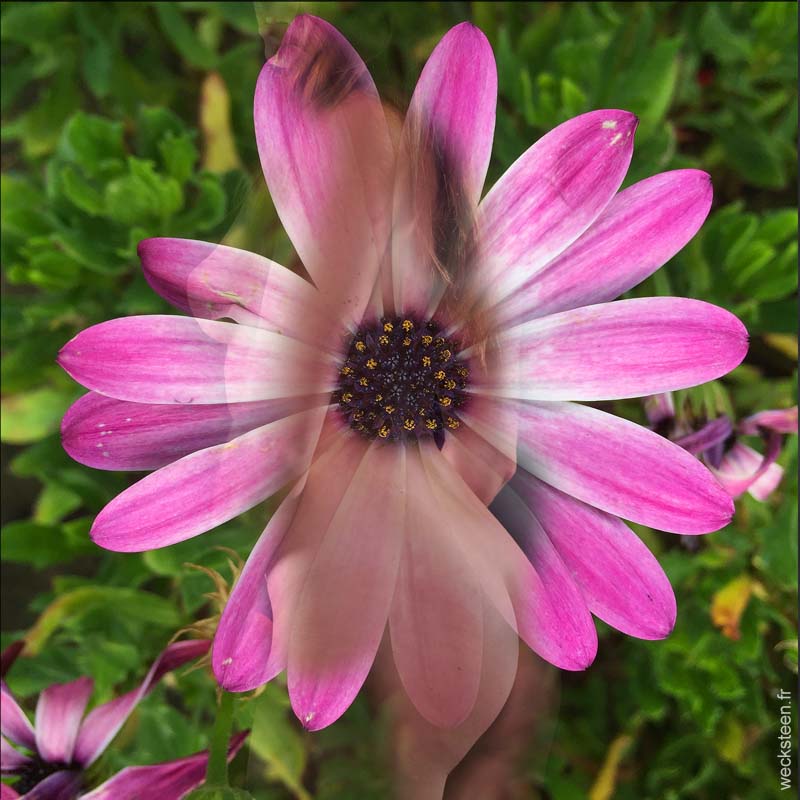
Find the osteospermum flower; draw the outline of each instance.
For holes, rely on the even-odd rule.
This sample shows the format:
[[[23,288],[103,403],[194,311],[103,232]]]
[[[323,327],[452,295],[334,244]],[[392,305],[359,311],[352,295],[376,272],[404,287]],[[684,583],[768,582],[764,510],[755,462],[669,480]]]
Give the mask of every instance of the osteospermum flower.
[[[58,362],[90,391],[66,413],[63,444],[75,459],[98,468],[156,470],[114,499],[98,516],[90,534],[101,546],[118,551],[148,550],[190,538],[232,518],[288,485],[289,491],[249,557],[220,622],[212,652],[216,678],[230,691],[248,691],[286,669],[292,708],[310,730],[330,724],[347,708],[363,684],[385,632],[401,682],[420,716],[435,726],[486,727],[513,682],[517,634],[542,657],[564,669],[585,669],[598,647],[592,613],[634,637],[663,638],[675,622],[675,598],[659,564],[618,516],[668,531],[700,534],[726,525],[733,503],[705,467],[683,449],[642,427],[576,401],[615,400],[690,386],[720,376],[742,361],[747,333],[736,317],[708,303],[674,297],[612,301],[670,259],[698,230],[709,210],[712,192],[708,174],[692,169],[659,174],[618,192],[631,158],[637,117],[623,110],[599,110],[569,120],[537,141],[481,199],[492,146],[497,87],[494,56],[484,35],[467,22],[452,29],[430,55],[404,119],[382,105],[367,68],[345,39],[325,21],[304,15],[291,23],[281,46],[259,75],[254,104],[255,131],[264,174],[277,211],[310,280],[258,255],[195,241],[150,238],[138,248],[150,286],[191,316],[139,316],[105,322],[79,334],[63,348]],[[497,514],[508,517],[516,542],[487,508],[513,475]]]
[[[127,767],[93,789],[86,787],[86,772],[104,752],[137,705],[165,674],[206,653],[210,643],[202,640],[174,642],[167,647],[155,662],[139,687],[84,714],[93,690],[93,679],[83,677],[69,683],[52,685],[41,692],[36,706],[35,721],[32,725],[4,682],[0,686],[2,733],[1,767],[4,777],[15,776],[13,784],[1,784],[2,800],[22,797],[29,800],[136,800],[145,795],[163,800],[177,800],[204,781],[209,754],[204,751],[185,758],[153,765]],[[232,738],[230,756],[234,755],[246,737],[246,732]],[[19,652],[16,647],[4,667],[9,668]]]
[[[705,422],[676,417],[673,397],[668,393],[649,398],[644,402],[648,418],[655,429],[688,451],[702,459],[730,495],[735,499],[747,492],[755,499],[764,502],[775,490],[783,479],[784,470],[776,461],[781,452],[784,435],[798,432],[797,406],[786,409],[765,410],[743,419],[734,425],[728,416],[724,414]],[[763,454],[741,440],[747,437],[760,437],[766,449]]]

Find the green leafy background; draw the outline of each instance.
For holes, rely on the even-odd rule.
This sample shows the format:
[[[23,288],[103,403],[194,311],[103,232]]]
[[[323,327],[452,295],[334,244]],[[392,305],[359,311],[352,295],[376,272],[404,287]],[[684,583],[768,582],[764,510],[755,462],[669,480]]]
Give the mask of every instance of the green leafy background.
[[[72,462],[60,449],[59,418],[81,391],[54,363],[59,347],[79,330],[111,317],[170,311],[143,280],[135,249],[140,238],[163,235],[227,241],[292,264],[293,256],[260,177],[252,127],[252,91],[265,53],[273,53],[287,20],[306,9],[335,23],[364,56],[385,98],[403,107],[422,65],[440,36],[455,23],[470,18],[486,32],[496,52],[500,85],[497,131],[488,185],[542,133],[573,115],[598,107],[628,108],[641,118],[628,183],[666,169],[695,166],[712,173],[716,197],[709,221],[689,246],[633,294],[681,294],[718,303],[739,315],[751,331],[752,347],[744,364],[724,380],[687,394],[698,414],[729,410],[734,416],[795,404],[796,172],[797,5],[790,3],[78,3],[9,3],[2,6],[3,519],[3,644],[31,630],[29,650],[9,674],[13,691],[30,700],[47,684],[90,673],[96,680],[96,703],[133,684],[176,630],[214,612],[210,579],[185,562],[214,568],[230,579],[225,546],[245,556],[272,508],[269,504],[193,541],[141,556],[101,552],[86,536],[93,516],[136,476],[94,471]],[[781,457],[787,477],[767,504],[743,497],[731,526],[688,547],[679,536],[637,529],[665,566],[679,597],[676,632],[665,642],[633,641],[601,625],[599,659],[585,674],[562,674],[554,729],[547,743],[518,741],[500,797],[575,799],[777,798],[777,688],[792,689],[796,682],[797,442],[792,436]],[[238,702],[238,722],[253,727],[248,749],[235,762],[234,781],[260,798],[380,798],[389,796],[386,745],[379,713],[365,694],[333,729],[305,735],[290,714],[280,679],[259,696]],[[99,777],[123,766],[185,755],[206,746],[215,700],[209,673],[198,670],[167,679],[141,706],[98,768]],[[729,604],[740,614],[738,636],[722,633],[711,610]],[[615,412],[641,421],[638,403],[616,403]]]

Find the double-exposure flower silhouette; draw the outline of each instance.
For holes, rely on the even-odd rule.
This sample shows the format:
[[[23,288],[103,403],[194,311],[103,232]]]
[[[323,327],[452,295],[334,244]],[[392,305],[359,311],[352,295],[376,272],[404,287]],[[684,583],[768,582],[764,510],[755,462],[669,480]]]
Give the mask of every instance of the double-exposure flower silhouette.
[[[532,145],[481,200],[492,145],[497,85],[492,49],[479,29],[464,22],[445,35],[425,66],[404,119],[382,105],[368,70],[347,41],[322,19],[297,17],[258,79],[253,113],[262,168],[278,214],[311,281],[261,256],[222,246],[175,239],[146,239],[138,249],[151,287],[191,316],[145,316],[111,320],[83,331],[63,348],[58,362],[90,391],[71,408],[63,422],[64,447],[79,462],[106,469],[156,470],[112,501],[97,517],[91,537],[109,550],[140,551],[180,542],[223,523],[288,485],[289,491],[249,557],[220,622],[213,649],[214,672],[225,689],[248,691],[286,669],[293,710],[309,729],[325,727],[340,716],[360,690],[387,628],[394,665],[417,712],[433,726],[486,726],[508,693],[516,659],[516,634],[545,659],[564,669],[585,669],[598,648],[592,613],[628,634],[651,639],[668,635],[676,618],[673,592],[660,566],[620,517],[672,532],[703,533],[723,527],[733,514],[732,501],[704,466],[683,449],[644,428],[577,401],[610,401],[695,385],[724,374],[743,360],[747,333],[734,316],[708,303],[674,298],[614,300],[670,259],[698,230],[709,210],[712,192],[708,174],[692,169],[659,174],[618,192],[631,159],[637,118],[624,110],[596,110],[567,121]]]
[[[126,767],[92,790],[86,787],[86,771],[104,752],[137,705],[165,674],[205,654],[210,646],[207,640],[173,642],[158,658],[139,687],[93,709],[83,717],[93,690],[93,680],[85,676],[69,683],[52,685],[42,691],[37,703],[33,726],[4,682],[0,687],[0,700],[2,704],[2,774],[16,777],[13,784],[2,784],[2,800],[22,797],[31,800],[135,800],[145,795],[163,800],[178,800],[204,780],[208,758],[208,752],[202,752],[180,759],[153,765]],[[239,749],[247,734],[243,733],[232,738],[231,756]],[[20,650],[12,645],[9,659],[4,659],[4,670],[10,667]]]

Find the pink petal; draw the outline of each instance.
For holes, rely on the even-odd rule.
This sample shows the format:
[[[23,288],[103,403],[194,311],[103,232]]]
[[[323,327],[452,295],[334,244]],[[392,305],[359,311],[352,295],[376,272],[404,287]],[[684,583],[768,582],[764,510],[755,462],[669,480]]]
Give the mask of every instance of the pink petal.
[[[93,680],[87,677],[83,677],[69,683],[52,685],[43,690],[38,699],[36,710],[35,723],[37,751],[43,759],[49,762],[71,764],[81,720],[93,690]]]
[[[709,422],[698,430],[676,438],[671,438],[675,443],[694,455],[698,455],[713,448],[719,447],[733,434],[733,427],[728,417],[723,415]]]
[[[759,412],[741,421],[738,427],[742,435],[762,435],[765,430],[785,434],[798,433],[798,406],[785,409],[769,410]]]
[[[88,768],[105,749],[121,728],[135,707],[165,674],[205,654],[211,643],[205,640],[187,640],[175,642],[169,645],[156,660],[142,683],[138,688],[93,709],[86,717],[81,725],[75,747],[74,760],[84,769]]]
[[[146,278],[153,289],[182,311],[194,317],[213,319],[230,318],[239,322],[281,333],[316,346],[331,345],[330,325],[317,292],[312,285],[284,267],[260,255],[226,246],[185,239],[152,238],[141,241],[138,250]]]
[[[472,711],[478,694],[483,646],[483,613],[480,582],[460,550],[453,531],[440,524],[435,496],[428,487],[418,455],[411,451],[409,455],[409,496],[403,550],[389,622],[394,660],[406,692],[421,715],[433,725],[450,728],[462,723]]]
[[[747,491],[756,499],[763,503],[781,482],[784,472],[781,466],[774,462],[774,456],[764,456],[741,442],[737,442],[723,456],[719,467],[712,470],[722,485],[733,498],[737,498]]]
[[[645,639],[662,639],[672,631],[676,617],[676,602],[670,583],[657,561],[637,536],[618,518],[593,508],[549,486],[520,469],[510,485],[527,505],[573,575],[585,598],[590,611],[610,625],[627,634]],[[527,551],[527,539],[521,545]]]
[[[486,596],[532,649],[547,661],[567,670],[584,670],[596,656],[597,640],[594,624],[577,588],[553,550],[545,541],[535,560],[529,560],[509,533],[468,488],[435,448],[424,447],[422,451],[428,479],[434,492],[441,526],[450,526],[453,535],[461,545],[463,554],[480,579]],[[507,600],[512,604],[510,615]],[[498,591],[498,582],[504,591]]]
[[[441,269],[451,274],[464,265],[466,248],[460,237],[469,235],[490,158],[494,128],[497,87],[496,67],[491,47],[482,32],[470,23],[465,22],[451,29],[435,48],[423,70],[411,101],[402,132],[394,199],[394,223],[392,241],[392,261],[395,309],[399,312],[431,313],[431,300],[443,290]]]
[[[730,498],[705,467],[686,451],[663,437],[634,423],[592,408],[569,403],[521,403],[516,406],[520,415],[518,463],[526,470],[550,485],[599,509],[648,526],[678,533],[706,533],[723,527],[730,521],[734,508]]]
[[[290,495],[299,498],[296,513],[271,563],[267,576],[267,590],[273,616],[272,639],[267,663],[263,668],[265,675],[275,675],[287,668],[289,642],[295,627],[295,617],[300,597],[327,531],[345,495],[349,491],[369,446],[366,441],[342,430],[342,435],[335,438],[332,446],[314,459],[309,471],[293,489]]]
[[[85,465],[105,470],[155,470],[191,453],[229,441],[248,431],[310,407],[315,398],[289,398],[246,403],[195,405],[151,405],[118,400],[90,392],[77,400],[66,413],[61,424],[62,445],[72,458]],[[316,402],[323,404],[329,402],[326,394]]]
[[[264,175],[279,216],[308,272],[325,297],[357,323],[377,281],[379,266],[388,243],[394,153],[383,109],[367,68],[343,36],[325,20],[303,14],[290,23],[277,54],[266,63],[257,82],[254,106],[256,137]]]
[[[294,712],[308,730],[318,730],[334,722],[349,706],[362,685],[371,666],[386,625],[396,580],[406,513],[406,479],[405,448],[386,446],[376,442],[370,446],[328,527],[307,577],[297,606],[288,652],[288,688]]]
[[[82,783],[82,776],[80,772],[73,770],[64,770],[51,774],[23,796],[25,800],[75,800],[79,795],[82,799],[85,795],[80,794]]]
[[[30,758],[17,751],[4,737],[0,737],[0,770],[4,773],[12,773],[16,772],[31,762]]]
[[[251,552],[222,614],[214,639],[212,662],[215,678],[225,690],[233,692],[249,691],[258,687],[274,677],[275,672],[267,669],[272,640],[272,609],[267,589],[267,573],[275,554],[295,516],[297,505],[296,498],[291,494],[282,502]]]
[[[10,786],[4,783],[0,783],[0,800],[15,800],[21,796]]]
[[[489,398],[476,395],[470,398],[469,405],[459,413],[463,425],[446,438],[442,453],[473,492],[484,504],[489,505],[516,470],[516,412],[506,404],[498,403]]]
[[[578,238],[597,218],[609,203],[621,184],[631,159],[637,118],[628,112],[617,110],[598,110],[570,119],[541,138],[512,165],[489,192],[479,208],[484,256],[487,260],[487,285],[495,285],[496,299],[502,299],[520,287]]]
[[[32,750],[36,750],[36,741],[33,727],[27,717],[14,698],[5,682],[0,682],[0,730],[4,736],[13,742]]]
[[[192,537],[218,526],[263,501],[304,470],[316,444],[314,437],[320,412],[314,410],[273,422],[242,435],[229,442],[192,453],[145,477],[116,497],[96,517],[90,536],[102,547],[119,552],[137,552],[169,545]]]
[[[748,346],[747,331],[737,318],[723,309],[697,300],[661,297],[624,300],[577,309],[534,320],[512,329],[505,335],[519,343],[519,370],[494,389],[499,395],[538,400],[606,400],[641,396],[694,386],[726,374],[743,360]]]
[[[126,767],[89,793],[81,795],[81,800],[141,800],[148,798],[163,800],[179,800],[204,781],[208,762],[208,751],[203,751],[188,757],[154,765]],[[234,757],[246,739],[248,732],[242,732],[231,738],[228,755],[229,761]]]
[[[709,175],[699,170],[686,169],[659,174],[637,183],[616,195],[587,231],[556,258],[532,276],[497,311],[509,325],[561,311],[613,300],[646,278],[683,248],[700,228],[710,209],[713,192]]]
[[[209,404],[263,400],[307,394],[319,394],[333,389],[334,374],[326,356],[304,344],[272,332],[226,322],[194,319],[186,317],[153,315],[114,319],[91,327],[80,333],[62,348],[57,361],[75,380],[90,389],[119,399],[142,403],[187,404]]]

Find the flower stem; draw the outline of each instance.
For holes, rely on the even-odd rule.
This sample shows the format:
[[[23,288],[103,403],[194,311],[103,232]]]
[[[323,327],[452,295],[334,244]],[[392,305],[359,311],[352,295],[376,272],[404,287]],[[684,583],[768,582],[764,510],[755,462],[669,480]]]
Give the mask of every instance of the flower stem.
[[[232,729],[234,697],[231,693],[221,690],[216,717],[211,736],[209,748],[209,756],[206,775],[206,785],[213,786],[228,786],[228,747]]]

